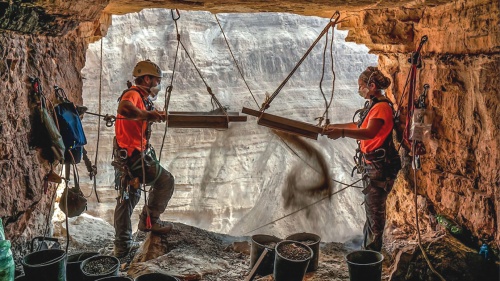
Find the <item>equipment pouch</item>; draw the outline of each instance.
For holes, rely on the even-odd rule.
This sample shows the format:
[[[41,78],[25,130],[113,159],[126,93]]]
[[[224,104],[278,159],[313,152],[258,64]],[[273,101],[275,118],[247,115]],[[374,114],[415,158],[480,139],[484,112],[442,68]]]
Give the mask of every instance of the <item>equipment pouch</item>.
[[[75,187],[70,188],[66,187],[60,199],[59,204],[60,209],[69,217],[73,217],[78,216],[86,210],[87,206],[87,200],[84,196],[82,192],[79,188]]]
[[[51,149],[53,153],[55,160],[60,162],[64,160],[64,155],[65,147],[60,133],[52,117],[46,108],[42,106],[41,111],[41,119],[48,134],[51,141]]]

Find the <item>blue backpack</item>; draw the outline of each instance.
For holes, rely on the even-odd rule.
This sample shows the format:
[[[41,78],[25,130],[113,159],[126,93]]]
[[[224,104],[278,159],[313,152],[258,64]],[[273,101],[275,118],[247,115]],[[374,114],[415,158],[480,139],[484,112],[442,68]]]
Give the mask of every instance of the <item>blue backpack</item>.
[[[65,146],[66,147],[65,160],[68,163],[79,163],[81,160],[83,147],[87,142],[79,114],[74,104],[69,101],[63,89],[55,85],[56,95],[61,101],[54,109],[55,110],[59,125],[59,129]],[[72,155],[67,155],[69,151]]]

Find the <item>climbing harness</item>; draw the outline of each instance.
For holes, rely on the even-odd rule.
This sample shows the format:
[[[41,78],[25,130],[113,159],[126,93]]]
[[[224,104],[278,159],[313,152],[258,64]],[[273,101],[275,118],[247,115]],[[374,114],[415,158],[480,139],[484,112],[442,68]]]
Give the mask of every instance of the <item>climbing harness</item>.
[[[332,96],[328,102],[323,92],[322,87],[324,71],[324,64],[323,67],[323,74],[320,83],[320,89],[325,100],[325,111],[321,117],[315,118],[320,121],[317,126],[311,124],[269,114],[264,111],[269,108],[271,103],[280,92],[285,85],[322,37],[330,31],[331,28],[333,34],[335,26],[339,22],[340,14],[337,10],[331,17],[329,22],[292,70],[271,96],[267,97],[265,101],[261,106],[259,111],[244,107],[243,107],[242,112],[253,116],[258,117],[258,124],[286,132],[313,139],[317,139],[318,135],[324,132],[324,128],[321,123],[325,120],[328,125],[328,111],[333,99],[333,86],[332,89]],[[332,84],[334,85],[335,81],[335,75],[333,71],[333,54],[332,57],[332,64],[333,80]],[[328,42],[325,45],[325,49],[323,53],[325,59],[326,49]],[[332,34],[332,41],[331,46],[333,42],[333,36]],[[328,41],[328,36],[326,38]]]
[[[360,145],[361,143],[358,139],[357,143],[358,147],[357,146],[355,154],[353,158],[355,165],[350,173],[353,178],[355,170],[357,174],[364,174],[365,170],[365,161],[376,162],[385,162],[389,161],[389,158],[394,157],[397,151],[391,151],[391,147],[393,149],[392,130],[386,138],[381,146],[375,150],[368,153],[362,153]],[[356,111],[353,117],[353,122],[356,123],[359,129],[366,118],[369,112],[377,103],[382,102],[387,102],[392,108],[393,106],[392,102],[385,97],[379,98],[373,97],[368,101],[366,101],[363,108]],[[358,121],[355,121],[357,115],[359,115]]]

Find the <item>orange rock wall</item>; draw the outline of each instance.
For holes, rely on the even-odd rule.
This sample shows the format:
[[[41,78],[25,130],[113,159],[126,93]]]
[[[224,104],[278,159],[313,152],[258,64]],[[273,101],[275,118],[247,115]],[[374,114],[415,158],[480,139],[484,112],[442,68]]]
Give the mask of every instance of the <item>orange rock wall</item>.
[[[413,9],[391,9],[365,12],[354,15],[341,27],[350,30],[348,40],[366,44],[371,50],[379,55],[379,66],[393,78],[393,84],[387,93],[400,102],[410,67],[408,62],[409,52],[414,51],[423,35],[427,35],[429,39],[422,49],[423,67],[417,71],[417,96],[423,91],[423,84],[430,84],[427,102],[428,108],[435,116],[432,126],[432,136],[424,142],[428,153],[422,157],[422,170],[417,172],[418,193],[426,198],[420,198],[419,211],[423,215],[421,223],[423,229],[429,227],[427,215],[429,208],[437,213],[446,215],[470,231],[477,237],[485,237],[498,246],[500,241],[498,217],[500,213],[499,136],[500,105],[498,87],[500,80],[498,74],[500,70],[500,38],[499,3],[492,1],[459,1],[437,7],[429,7]],[[402,171],[397,185],[388,202],[389,228],[399,227],[414,234],[413,171],[408,167]],[[407,99],[406,95],[403,104],[402,124],[404,125]]]
[[[30,137],[32,137],[32,117],[34,113],[29,77],[37,77],[41,79],[44,92],[48,100],[55,101],[53,86],[57,85],[63,88],[71,100],[81,104],[82,80],[80,72],[84,65],[84,57],[86,46],[83,39],[70,35],[62,37],[52,37],[21,35],[11,32],[0,32],[0,90],[0,179],[2,183],[0,206],[0,216],[4,222],[7,238],[12,240],[14,247],[22,248],[22,244],[35,236],[43,235],[54,187],[49,187],[47,194],[43,192],[43,177],[49,169],[49,164],[39,157],[39,152],[30,146]]]

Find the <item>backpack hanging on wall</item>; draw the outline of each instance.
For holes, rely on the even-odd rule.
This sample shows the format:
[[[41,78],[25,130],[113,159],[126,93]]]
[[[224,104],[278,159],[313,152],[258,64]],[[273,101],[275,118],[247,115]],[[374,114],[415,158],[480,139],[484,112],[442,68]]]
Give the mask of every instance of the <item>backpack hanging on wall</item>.
[[[52,113],[54,110],[51,104],[47,100],[43,92],[40,80],[39,78],[30,78],[30,82],[32,83],[33,91],[33,97],[37,104],[36,110],[33,120],[33,128],[31,134],[32,135],[30,144],[34,146],[42,149],[41,156],[50,162],[64,162],[65,146],[58,127],[57,120]]]
[[[66,149],[65,158],[65,163],[78,163],[82,160],[83,147],[87,142],[83,129],[79,114],[75,106],[67,97],[63,89],[57,86],[53,86],[56,92],[56,95],[61,102],[54,108],[56,113],[60,131]],[[71,150],[71,155],[67,152]]]

